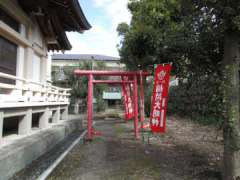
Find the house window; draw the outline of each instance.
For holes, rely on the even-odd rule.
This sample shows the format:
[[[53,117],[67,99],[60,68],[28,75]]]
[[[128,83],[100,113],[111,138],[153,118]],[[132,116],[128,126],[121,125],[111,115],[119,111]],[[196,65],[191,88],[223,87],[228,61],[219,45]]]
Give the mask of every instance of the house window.
[[[0,36],[0,72],[16,76],[17,55],[17,45],[11,42],[4,38],[5,37]],[[6,79],[4,78],[0,78],[0,83],[15,84],[15,81],[13,80]]]
[[[13,29],[18,32],[20,32],[20,23],[18,22],[4,11],[4,10],[0,8],[0,20],[2,21]]]

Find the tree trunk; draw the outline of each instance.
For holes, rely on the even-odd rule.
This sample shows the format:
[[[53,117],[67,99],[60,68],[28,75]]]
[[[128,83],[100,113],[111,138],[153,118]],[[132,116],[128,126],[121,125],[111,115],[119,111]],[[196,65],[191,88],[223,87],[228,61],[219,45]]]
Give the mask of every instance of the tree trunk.
[[[223,180],[240,180],[240,130],[239,109],[239,105],[240,101],[239,97],[239,40],[236,34],[227,33],[225,37],[224,53],[223,66],[223,101],[224,109],[223,113],[224,117],[224,128],[223,132],[224,138],[224,161]]]

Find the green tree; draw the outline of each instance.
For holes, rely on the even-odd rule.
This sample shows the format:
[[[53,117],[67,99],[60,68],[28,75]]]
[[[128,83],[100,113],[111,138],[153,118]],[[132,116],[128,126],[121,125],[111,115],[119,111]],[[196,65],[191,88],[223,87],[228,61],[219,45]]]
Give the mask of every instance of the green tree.
[[[171,0],[167,1],[163,0],[130,0],[129,9],[132,14],[132,20],[130,25],[120,24],[118,28],[119,34],[122,38],[119,48],[120,56],[130,69],[136,69],[139,64],[143,67],[156,63],[160,63],[173,62],[174,66],[173,74],[181,80],[186,80],[185,83],[180,82],[179,90],[174,91],[188,98],[181,102],[187,101],[188,105],[179,110],[189,113],[193,111],[205,115],[214,114],[216,119],[220,119],[224,120],[224,142],[225,146],[224,155],[224,179],[229,180],[236,179],[240,179],[240,147],[239,94],[239,41],[240,19],[240,0]],[[204,98],[199,99],[199,95]]]
[[[224,132],[224,174],[223,178],[227,180],[231,180],[240,179],[240,126],[239,115],[240,109],[239,105],[240,101],[239,93],[239,64],[240,56],[239,51],[240,19],[240,2],[236,0],[229,1],[225,0],[217,1],[206,0],[199,3],[200,7],[204,7],[212,11],[216,20],[218,27],[224,34],[224,54],[222,64],[223,72],[222,80],[223,100]]]
[[[91,70],[92,68],[92,63],[88,62],[83,62],[85,63],[80,63],[77,68],[76,67],[72,68],[66,67],[63,68],[65,77],[64,84],[61,80],[60,85],[58,81],[53,82],[54,84],[59,86],[63,86],[67,88],[71,88],[71,95],[70,100],[71,98],[71,104],[78,104],[80,100],[84,100],[85,102],[87,101],[88,91],[88,77],[84,76],[80,78],[76,76],[75,76],[73,71],[76,69],[86,70]],[[106,91],[106,85],[100,84],[98,84],[94,86],[94,97],[97,99],[96,108],[98,111],[105,110],[106,105],[103,99],[102,98],[102,94],[105,89]],[[102,62],[96,62],[96,64],[93,69],[101,70],[105,70],[106,68],[106,64]]]

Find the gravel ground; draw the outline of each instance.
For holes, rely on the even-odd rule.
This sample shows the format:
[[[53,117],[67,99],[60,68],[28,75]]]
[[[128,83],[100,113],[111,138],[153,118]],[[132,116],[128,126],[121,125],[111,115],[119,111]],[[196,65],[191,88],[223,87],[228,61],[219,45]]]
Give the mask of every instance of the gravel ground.
[[[145,133],[145,139],[149,139],[149,144],[147,141],[135,140],[133,134],[133,122],[125,123],[118,119],[111,119],[99,120],[95,128],[103,132],[103,136],[97,137],[92,141],[88,142],[84,145],[77,145],[67,156],[49,177],[50,180],[63,180],[67,179],[78,180],[221,180],[221,171],[223,147],[223,142],[221,132],[213,127],[199,125],[190,121],[171,116],[168,120],[168,130],[166,134],[159,136],[153,136]]]

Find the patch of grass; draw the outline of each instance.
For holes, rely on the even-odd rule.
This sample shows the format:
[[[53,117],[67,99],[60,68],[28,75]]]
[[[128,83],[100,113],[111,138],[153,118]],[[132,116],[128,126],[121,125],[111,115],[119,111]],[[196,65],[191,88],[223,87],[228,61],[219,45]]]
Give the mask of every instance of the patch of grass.
[[[117,136],[121,134],[125,131],[126,131],[126,128],[122,126],[118,125],[116,125],[115,123],[114,128],[116,132]]]
[[[120,169],[119,169],[115,172],[113,171],[108,174],[105,176],[103,175],[102,179],[107,180],[142,180],[146,179],[153,180],[159,180],[160,174],[159,168],[155,166],[157,165],[149,159],[147,156],[143,156],[143,154],[138,153],[134,155],[136,156],[129,156],[129,158],[121,164]]]
[[[223,123],[223,120],[221,118],[217,118],[214,116],[205,116],[197,114],[192,115],[190,116],[177,113],[175,114],[171,114],[169,115],[174,116],[182,118],[186,118],[190,120],[198,123],[202,125],[213,125],[219,127],[221,127]]]

